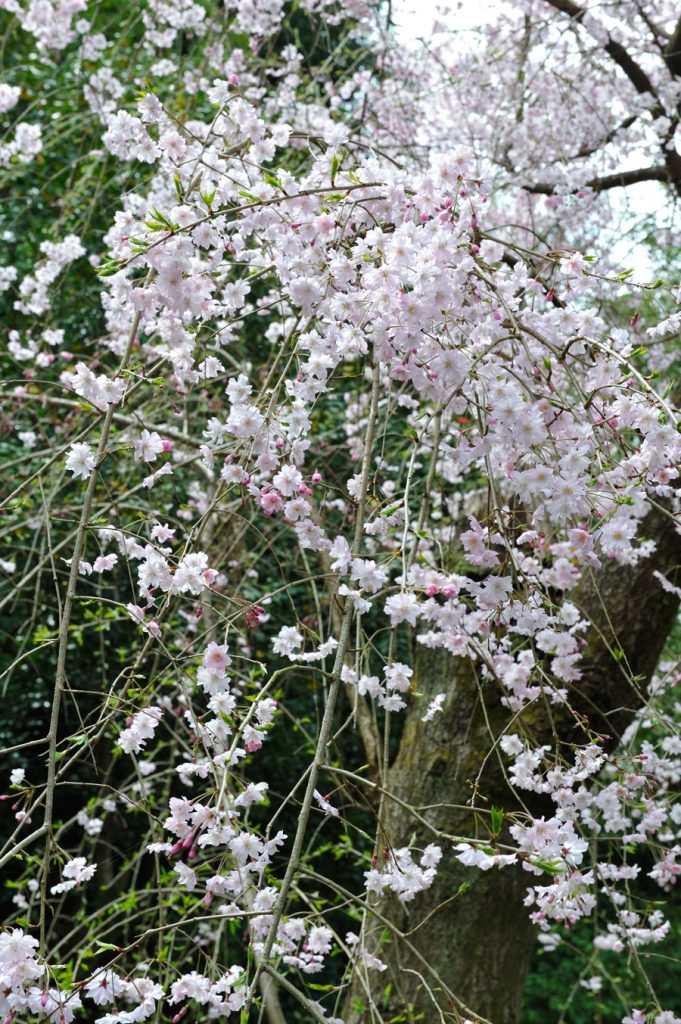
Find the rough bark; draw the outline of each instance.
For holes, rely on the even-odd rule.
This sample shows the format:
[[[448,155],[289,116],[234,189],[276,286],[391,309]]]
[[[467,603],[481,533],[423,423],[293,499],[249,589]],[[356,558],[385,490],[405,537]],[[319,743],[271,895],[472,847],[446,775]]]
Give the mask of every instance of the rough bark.
[[[435,885],[407,905],[391,899],[380,902],[380,909],[438,972],[445,984],[469,1007],[496,1024],[511,1024],[517,1020],[524,976],[533,941],[532,929],[522,904],[527,876],[513,869],[485,874],[464,868],[448,851],[439,869]],[[476,815],[465,805],[472,799],[485,752],[493,745],[490,735],[501,732],[508,714],[495,696],[483,703],[474,670],[468,662],[456,661],[444,651],[416,648],[416,687],[426,695],[448,690],[444,711],[425,728],[417,713],[408,716],[388,787],[400,800],[415,807],[430,826],[453,835],[475,835]],[[353,1024],[397,1019],[430,1021],[439,1019],[432,1000],[444,1011],[446,1020],[457,1020],[457,1004],[424,973],[423,964],[379,924],[367,927],[366,947],[389,965],[389,975],[370,972],[366,980],[377,985],[372,993],[379,1015],[371,1013],[359,981],[352,995],[356,1005],[346,1018]],[[402,805],[387,799],[382,820],[387,845],[397,848],[407,845],[425,846],[434,839],[433,831],[407,813]],[[498,759],[492,755],[479,783],[495,805],[509,805],[509,794]],[[380,997],[389,982],[391,989],[388,999]]]
[[[376,907],[406,936],[416,953],[380,923],[367,921],[363,936],[367,949],[388,964],[388,972],[371,972],[355,979],[345,1015],[349,1024],[375,1024],[379,1021],[459,1021],[466,1015],[447,992],[448,988],[475,1014],[496,1024],[517,1024],[535,934],[523,903],[529,876],[520,868],[494,869],[486,874],[460,865],[444,841],[445,855],[433,887],[405,906],[385,898]],[[472,664],[439,650],[428,650],[415,645],[416,687],[429,696],[445,690],[448,694],[443,712],[425,727],[420,720],[421,706],[409,713],[387,787],[401,802],[385,800],[381,820],[387,847],[424,846],[435,838],[429,826],[451,835],[486,837],[485,814],[475,814],[469,807],[501,806],[507,812],[552,813],[552,804],[512,790],[494,745],[513,717],[501,704],[495,684],[479,680]],[[679,601],[664,591],[652,574],[656,568],[678,584],[681,540],[670,517],[654,509],[642,523],[641,536],[654,537],[658,545],[652,557],[631,568],[610,563],[586,578],[570,598],[591,621],[581,680],[570,691],[570,709],[560,710],[538,701],[512,723],[512,732],[521,730],[553,748],[585,742],[585,736],[599,735],[610,749],[645,698],[646,689],[675,618]],[[419,955],[436,971],[445,985],[439,990]],[[404,803],[414,807],[427,824],[405,811]]]

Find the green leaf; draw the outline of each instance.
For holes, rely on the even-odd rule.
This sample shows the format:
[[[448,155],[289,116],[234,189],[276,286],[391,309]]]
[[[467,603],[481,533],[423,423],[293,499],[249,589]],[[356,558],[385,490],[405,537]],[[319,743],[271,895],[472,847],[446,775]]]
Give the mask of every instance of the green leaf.
[[[109,261],[96,268],[96,273],[101,277],[111,276],[119,272],[121,268],[121,263],[118,259],[114,261]]]
[[[496,836],[500,834],[502,828],[504,816],[504,810],[498,807],[492,806],[490,811],[491,827],[492,835]]]
[[[55,641],[57,638],[51,631],[49,627],[42,625],[37,627],[33,634],[32,641],[35,644],[43,644]]]
[[[338,154],[334,154],[331,165],[330,178],[331,182],[331,186],[334,187],[335,183],[335,178],[341,162]]]
[[[531,863],[546,873],[555,875],[563,873],[565,869],[565,866],[561,860],[548,860],[531,858]]]

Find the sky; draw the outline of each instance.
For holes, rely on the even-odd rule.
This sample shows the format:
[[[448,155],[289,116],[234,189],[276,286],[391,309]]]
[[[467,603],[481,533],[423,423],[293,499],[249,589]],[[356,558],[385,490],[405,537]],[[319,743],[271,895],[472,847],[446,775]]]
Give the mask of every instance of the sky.
[[[472,27],[480,24],[484,10],[485,0],[445,0],[393,0],[392,7],[393,19],[401,36],[406,42],[428,33],[433,21],[438,15],[438,11],[444,12],[440,17],[443,22],[455,24],[459,27]],[[492,0],[487,0],[487,7],[491,7]],[[450,13],[446,13],[447,7]]]

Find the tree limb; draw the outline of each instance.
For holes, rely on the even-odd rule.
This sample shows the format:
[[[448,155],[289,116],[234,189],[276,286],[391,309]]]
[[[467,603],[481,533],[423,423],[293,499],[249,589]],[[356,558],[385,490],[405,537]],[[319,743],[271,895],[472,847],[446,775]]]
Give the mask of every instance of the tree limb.
[[[672,178],[668,168],[663,165],[655,165],[651,167],[632,169],[590,179],[581,185],[570,190],[569,194],[575,194],[585,187],[597,192],[601,192],[618,187],[624,187],[634,184],[647,181],[658,181],[666,183],[681,181],[681,178]],[[543,182],[539,182],[522,186],[524,190],[533,194],[554,195],[558,186],[554,184]]]
[[[651,80],[646,73],[622,45],[608,35],[608,42],[603,44],[603,48],[629,79],[638,93],[656,95],[655,89]],[[565,14],[578,24],[582,24],[587,11],[571,0],[544,0],[557,10]],[[588,32],[588,23],[585,27]]]
[[[681,77],[681,17],[679,17],[672,35],[664,54],[665,63],[671,74],[675,77]]]

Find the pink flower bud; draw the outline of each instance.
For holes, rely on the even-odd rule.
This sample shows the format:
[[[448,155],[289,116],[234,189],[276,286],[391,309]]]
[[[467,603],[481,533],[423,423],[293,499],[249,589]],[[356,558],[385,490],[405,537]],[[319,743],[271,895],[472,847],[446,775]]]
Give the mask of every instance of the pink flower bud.
[[[230,75],[228,80],[230,85],[235,86],[239,85],[239,79],[237,74],[234,73]]]

